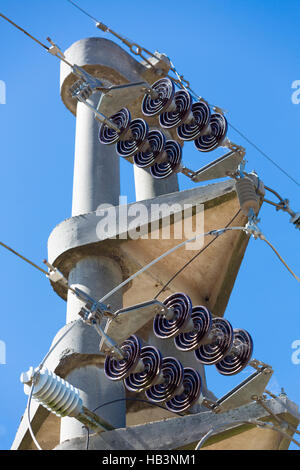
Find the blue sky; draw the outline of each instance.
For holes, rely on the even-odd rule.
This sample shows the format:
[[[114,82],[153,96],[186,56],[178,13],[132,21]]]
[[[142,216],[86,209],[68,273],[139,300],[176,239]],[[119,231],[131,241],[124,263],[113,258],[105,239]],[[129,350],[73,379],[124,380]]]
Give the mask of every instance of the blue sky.
[[[296,0],[279,1],[271,0],[246,2],[241,0],[187,1],[122,1],[106,2],[86,0],[79,4],[106,25],[149,49],[166,53],[180,72],[188,78],[193,89],[210,102],[228,110],[227,118],[298,181],[300,164],[300,106],[292,103],[292,83],[300,78],[299,47],[300,3]],[[39,264],[47,255],[47,239],[53,228],[71,214],[75,119],[62,103],[59,94],[59,62],[22,33],[0,19],[1,62],[0,79],[6,83],[6,105],[0,105],[0,153],[1,157],[0,190],[1,224],[0,239]],[[47,351],[53,337],[65,322],[65,302],[54,293],[45,278],[38,272],[1,248],[0,253],[1,311],[0,340],[6,343],[6,364],[0,366],[0,449],[10,448],[26,403],[26,398],[19,380],[20,373],[31,365],[36,366]],[[270,387],[277,394],[283,386],[290,398],[300,404],[300,366],[292,363],[292,342],[300,338],[299,301],[299,285],[262,241],[251,240],[241,267],[225,316],[234,326],[247,329],[252,335],[254,342],[254,357],[272,365],[275,371]],[[95,28],[94,23],[65,1],[0,0],[0,11],[43,41],[49,36],[64,49],[83,37],[102,36],[112,39]],[[289,216],[265,204],[260,213],[262,230],[296,273],[300,274],[299,233],[289,222]],[[266,184],[291,200],[291,208],[300,211],[299,188],[233,131],[229,130],[228,137],[247,149],[248,171],[255,169]],[[220,376],[213,366],[207,369],[208,386],[217,396],[221,396],[246,377],[245,372],[231,378]],[[201,155],[190,142],[184,145],[183,162],[194,170],[217,157],[218,152]],[[133,170],[129,163],[121,161],[121,193],[134,201]],[[180,174],[180,189],[192,188],[194,184]]]

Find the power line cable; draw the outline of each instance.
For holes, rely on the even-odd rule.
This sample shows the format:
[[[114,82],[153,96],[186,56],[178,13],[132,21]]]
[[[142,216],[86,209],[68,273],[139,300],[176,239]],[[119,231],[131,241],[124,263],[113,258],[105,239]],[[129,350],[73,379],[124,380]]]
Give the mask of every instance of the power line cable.
[[[168,280],[158,292],[153,299],[157,299],[160,295],[177,276],[182,273],[185,268],[187,267],[200,255],[211,245],[215,242],[214,241],[219,237],[217,236],[216,236],[204,247],[197,253],[187,262]],[[241,211],[240,208],[228,224],[224,227],[226,228],[230,226],[233,221],[234,221]]]
[[[271,243],[266,239],[264,235],[263,234],[260,238],[268,244],[277,256],[279,259],[284,265],[287,269],[298,282],[300,282],[300,278],[294,273],[284,260],[279,253]]]
[[[233,125],[232,123],[228,122],[229,126],[236,132],[254,148],[263,156],[270,162],[279,170],[292,181],[298,186],[300,186],[300,183],[286,171],[279,165],[267,154],[259,147],[244,134]]]
[[[19,26],[11,20],[1,13],[0,12],[0,16],[11,24],[19,30],[25,34],[40,45],[48,51],[49,51],[50,48],[32,35],[24,29],[23,28]]]
[[[75,3],[71,0],[66,0],[70,3],[84,14],[90,18],[96,23],[98,23],[98,20],[95,18],[90,14],[82,8],[77,4]]]

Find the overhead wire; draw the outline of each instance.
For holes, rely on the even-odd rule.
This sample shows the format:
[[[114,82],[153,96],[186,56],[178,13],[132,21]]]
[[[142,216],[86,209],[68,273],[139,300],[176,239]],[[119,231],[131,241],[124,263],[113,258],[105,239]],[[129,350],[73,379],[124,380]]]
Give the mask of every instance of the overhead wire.
[[[15,23],[7,17],[1,13],[0,12],[0,17],[1,17],[10,23],[15,27],[33,40],[44,48],[45,48],[48,52],[50,48],[28,32],[24,29]]]
[[[199,256],[211,245],[213,244],[218,237],[219,236],[216,236],[209,242],[198,252],[180,268],[163,286],[157,293],[153,299],[157,299],[160,295],[176,277],[180,274]],[[231,219],[225,227],[226,228],[230,226],[233,221],[234,221],[241,211],[241,209],[239,209],[232,219]]]
[[[254,148],[263,156],[270,162],[280,171],[298,186],[300,186],[300,183],[285,170],[278,164],[267,154],[243,133],[238,129],[230,122],[228,122],[229,126],[237,133],[247,142]]]
[[[28,428],[33,441],[36,446],[38,450],[43,450],[37,440],[32,428],[31,421],[30,411],[32,398],[34,386],[34,383],[32,383],[29,394],[27,404],[27,414]]]
[[[260,238],[266,243],[268,244],[268,245],[273,251],[286,268],[297,281],[300,282],[300,280],[299,276],[297,276],[287,264],[276,249],[266,238],[263,234]]]
[[[41,272],[46,275],[49,273],[43,269],[33,262],[31,261],[27,258],[7,245],[0,241],[0,245],[8,250],[26,262]]]

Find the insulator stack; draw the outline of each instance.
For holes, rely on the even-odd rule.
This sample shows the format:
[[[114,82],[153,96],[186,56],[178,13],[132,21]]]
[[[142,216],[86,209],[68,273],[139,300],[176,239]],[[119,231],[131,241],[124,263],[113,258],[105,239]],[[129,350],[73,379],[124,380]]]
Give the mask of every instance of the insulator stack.
[[[140,358],[143,363],[144,369],[140,372],[136,372],[132,373],[124,380],[124,384],[126,388],[130,391],[135,392],[141,392],[146,390],[152,386],[156,381],[161,371],[162,363],[162,357],[160,351],[156,348],[148,345],[141,348],[141,354]]]
[[[166,408],[170,411],[177,413],[184,413],[194,405],[199,399],[202,389],[202,381],[199,372],[194,369],[189,367],[185,367],[183,373],[183,380],[181,385],[173,398],[165,403]]]
[[[194,140],[199,137],[203,133],[205,133],[205,130],[209,124],[211,114],[209,106],[205,102],[201,101],[193,104],[191,110],[190,122],[184,123],[180,125],[177,129],[177,134],[179,138],[185,141],[190,141]]]
[[[153,324],[153,330],[155,335],[161,339],[172,338],[184,330],[189,330],[193,328],[193,323],[191,319],[192,307],[192,302],[189,296],[183,293],[175,293],[165,299],[163,303],[169,310],[169,315],[161,314],[157,314],[154,319]]]
[[[169,129],[176,127],[184,123],[192,122],[193,118],[192,109],[191,111],[192,103],[192,99],[190,94],[185,90],[180,90],[175,93],[173,101],[171,105],[168,110],[160,114],[159,118],[159,122],[161,127]]]
[[[212,322],[212,326],[208,336],[205,340],[205,344],[200,345],[200,347],[196,349],[194,353],[197,360],[206,365],[211,365],[216,364],[222,360],[226,355],[232,347],[233,339],[233,330],[230,322],[222,318],[213,318]]]
[[[83,403],[79,394],[79,390],[69,383],[51,371],[44,367],[40,371],[36,371],[34,378],[34,383],[32,397],[42,404],[47,409],[60,417],[68,416],[73,417],[77,417],[83,412]],[[29,395],[31,387],[30,383],[33,370],[32,368],[30,371],[21,375],[21,382],[25,384],[24,389],[25,393]]]
[[[250,360],[253,352],[253,343],[252,339],[250,335],[246,330],[240,329],[233,329],[233,342],[232,346],[230,350],[221,361],[216,364],[217,370],[223,375],[233,375],[238,373],[246,367]]]
[[[170,79],[166,78],[162,78],[154,83],[151,87],[152,92],[156,93],[158,95],[154,98],[147,92],[145,96],[142,103],[142,111],[144,115],[150,117],[158,115],[165,111],[171,107],[175,109],[174,100],[175,89],[174,84]]]
[[[151,130],[148,134],[144,145],[145,149],[143,149],[136,153],[133,158],[133,161],[136,166],[140,168],[148,168],[152,166],[157,163],[160,163],[163,159],[165,155],[165,148],[166,140],[165,136],[161,131],[157,130]]]
[[[139,339],[136,335],[131,335],[128,339],[123,342],[120,348],[124,355],[123,359],[117,359],[112,355],[108,355],[105,360],[104,367],[104,373],[110,380],[117,381],[123,380],[133,372],[136,372],[144,370],[144,365],[140,358],[141,352],[141,343]]]
[[[119,129],[119,133],[104,123],[100,126],[99,131],[99,141],[101,144],[108,145],[116,144],[120,139],[125,139],[128,134],[129,126],[131,122],[131,116],[130,111],[126,108],[122,108],[119,112],[109,117],[109,119],[117,125]]]
[[[146,139],[149,131],[149,127],[145,120],[138,118],[131,121],[127,132],[125,136],[122,140],[118,140],[116,148],[118,155],[127,158],[131,157],[140,151],[145,147],[149,147],[149,143]]]
[[[208,335],[211,329],[212,325],[212,316],[210,312],[206,307],[202,306],[196,306],[192,308],[191,318],[193,323],[193,329],[190,331],[185,333],[181,333],[177,336],[174,339],[175,346],[182,351],[193,351],[198,348],[201,343]]]
[[[236,180],[236,190],[242,212],[247,216],[249,215],[249,211],[253,210],[254,214],[257,214],[259,209],[259,198],[255,190],[255,187],[253,181],[245,176]]]
[[[156,380],[157,383],[153,385],[144,392],[148,400],[154,403],[163,403],[169,400],[175,396],[176,392],[182,384],[183,380],[183,373],[184,369],[180,361],[173,357],[165,357],[162,361],[161,371],[159,375]]]
[[[182,156],[182,149],[179,143],[172,140],[168,140],[165,145],[164,151],[160,159],[160,163],[154,163],[154,165],[150,167],[150,173],[154,178],[159,179],[164,179],[170,176],[178,170],[181,164]]]
[[[209,152],[215,149],[220,146],[227,146],[226,137],[228,126],[226,118],[220,113],[216,113],[211,115],[208,126],[204,131],[202,135],[195,139],[195,145],[198,150],[202,152]]]

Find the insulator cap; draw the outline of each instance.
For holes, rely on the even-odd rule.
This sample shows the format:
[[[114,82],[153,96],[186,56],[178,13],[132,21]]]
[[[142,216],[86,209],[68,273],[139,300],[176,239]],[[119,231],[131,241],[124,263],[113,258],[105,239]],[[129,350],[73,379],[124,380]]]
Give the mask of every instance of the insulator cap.
[[[256,215],[259,209],[259,198],[256,193],[253,181],[247,177],[237,179],[235,183],[236,185],[236,190],[242,212],[247,216],[249,215],[249,210],[253,210]]]
[[[190,123],[184,123],[180,125],[177,129],[177,134],[179,138],[185,141],[190,141],[194,140],[200,136],[202,131],[206,128],[209,123],[211,114],[209,106],[205,102],[201,101],[193,104],[191,109],[193,116],[193,121]]]
[[[133,161],[135,165],[141,168],[147,168],[151,166],[160,161],[161,157],[164,152],[166,139],[164,134],[158,130],[153,130],[148,133],[147,139],[150,145],[151,149],[146,151],[142,151],[135,154],[133,158]]]
[[[172,140],[168,140],[165,145],[166,160],[161,163],[156,163],[150,167],[150,174],[156,179],[164,179],[169,177],[179,169],[181,163],[182,157],[182,149],[179,143]]]
[[[202,152],[209,152],[215,149],[222,144],[223,140],[224,140],[227,133],[228,127],[227,120],[222,114],[216,113],[211,115],[209,123],[211,130],[209,134],[198,137],[195,141],[195,145],[198,150]]]
[[[188,367],[184,368],[182,385],[183,387],[183,391],[177,395],[177,394],[170,400],[165,403],[166,408],[170,411],[177,413],[184,413],[196,403],[199,399],[202,389],[202,381],[199,372],[192,368]]]
[[[217,363],[221,361],[226,355],[232,346],[233,340],[233,330],[230,322],[222,318],[213,318],[212,322],[212,326],[211,333],[216,334],[216,336],[211,343],[202,345],[194,351],[195,356],[198,361],[206,365],[212,365]]]
[[[185,333],[181,333],[173,339],[176,347],[176,348],[182,351],[192,351],[198,348],[202,340],[208,335],[212,325],[212,316],[210,311],[206,307],[202,306],[196,306],[192,308],[191,316],[194,326],[194,331],[189,332]]]
[[[182,383],[183,379],[183,367],[180,361],[173,357],[165,357],[162,362],[161,373],[164,378],[164,382],[153,386],[146,390],[145,394],[148,400],[154,403],[162,403],[171,399],[175,395],[178,388]]]
[[[190,116],[192,103],[192,99],[190,94],[185,90],[180,90],[175,93],[174,98],[176,106],[176,110],[168,112],[168,111],[162,113],[159,117],[159,122],[162,128],[172,128],[177,127],[183,123]]]
[[[160,351],[156,348],[152,346],[144,346],[141,350],[141,354],[140,358],[142,361],[145,367],[142,372],[134,373],[130,374],[124,381],[125,386],[129,391],[136,392],[140,392],[144,391],[150,387],[160,373],[162,364],[162,357]]]
[[[117,143],[126,133],[129,127],[131,120],[131,116],[130,111],[126,108],[122,108],[119,112],[111,116],[109,119],[115,123],[120,129],[120,133],[111,128],[106,124],[102,124],[99,129],[99,142],[105,145],[109,145]]]
[[[175,293],[165,299],[163,303],[168,309],[173,309],[174,313],[172,319],[168,320],[163,314],[157,314],[154,319],[153,324],[153,328],[154,334],[158,337],[162,339],[171,338],[179,334],[182,329],[183,329],[190,319],[192,310],[192,302],[189,296],[183,293]]]
[[[117,153],[120,157],[128,158],[136,154],[141,149],[144,144],[148,134],[148,125],[145,120],[139,118],[132,120],[129,126],[129,130],[133,136],[124,140],[119,140],[116,147]]]
[[[146,94],[143,100],[142,105],[142,111],[144,115],[149,117],[158,115],[165,111],[169,107],[173,100],[175,91],[174,83],[170,79],[166,78],[162,78],[154,83],[151,88],[158,93],[158,98],[154,99],[148,94]]]
[[[223,375],[234,375],[238,373],[246,367],[250,360],[253,352],[253,343],[252,339],[250,335],[246,330],[240,329],[233,329],[233,347],[231,351],[216,365],[217,370]]]
[[[132,373],[137,365],[140,358],[141,348],[141,343],[139,339],[136,335],[131,335],[128,339],[124,341],[120,347],[124,354],[124,359],[115,359],[112,355],[108,355],[105,360],[104,367],[104,373],[110,380],[117,381],[124,379],[130,374]]]

